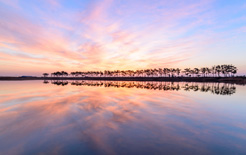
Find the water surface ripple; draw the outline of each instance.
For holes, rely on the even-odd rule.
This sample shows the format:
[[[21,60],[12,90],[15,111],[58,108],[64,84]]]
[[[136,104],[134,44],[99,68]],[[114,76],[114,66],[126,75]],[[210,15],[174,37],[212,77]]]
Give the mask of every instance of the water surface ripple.
[[[80,81],[0,81],[0,154],[112,154],[246,154],[246,118],[245,114],[246,110],[246,87],[244,86],[219,83],[189,83],[155,82]]]

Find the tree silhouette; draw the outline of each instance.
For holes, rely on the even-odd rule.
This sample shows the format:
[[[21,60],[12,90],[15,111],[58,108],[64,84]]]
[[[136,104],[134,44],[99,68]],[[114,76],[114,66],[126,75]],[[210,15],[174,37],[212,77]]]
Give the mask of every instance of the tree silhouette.
[[[192,69],[188,68],[186,68],[182,70],[178,68],[164,68],[139,70],[116,70],[112,71],[108,70],[100,71],[92,71],[80,72],[82,71],[71,72],[69,75],[67,72],[63,71],[59,71],[51,73],[51,77],[61,77],[59,76],[65,77],[69,76],[76,77],[80,76],[83,77],[176,77],[185,75],[187,77],[200,77],[200,75],[204,77],[215,77],[216,75],[220,77],[222,73],[224,77],[229,77],[234,76],[237,72],[237,67],[236,67],[232,65],[227,65],[223,64],[225,65],[220,65],[212,66],[211,68],[207,67],[203,67],[199,69],[197,68]],[[42,75],[45,77],[49,75],[48,73]]]
[[[47,73],[43,73],[43,76],[46,77],[50,74]]]

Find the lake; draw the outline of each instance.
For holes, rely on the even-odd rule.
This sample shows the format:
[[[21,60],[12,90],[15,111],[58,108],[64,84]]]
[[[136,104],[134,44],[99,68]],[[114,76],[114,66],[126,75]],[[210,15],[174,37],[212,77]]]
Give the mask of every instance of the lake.
[[[102,81],[0,81],[0,154],[119,154],[246,154],[246,86],[219,83],[190,83],[182,82],[178,83],[166,82],[136,82]]]

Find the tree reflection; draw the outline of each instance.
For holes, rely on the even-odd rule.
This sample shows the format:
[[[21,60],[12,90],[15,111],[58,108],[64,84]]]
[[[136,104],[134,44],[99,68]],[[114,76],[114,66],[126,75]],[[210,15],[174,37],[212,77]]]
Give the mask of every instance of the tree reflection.
[[[44,84],[48,84],[50,82],[48,80],[44,80],[43,82]]]
[[[51,83],[59,86],[59,85],[63,86],[68,85],[69,82],[67,81],[62,81],[56,80],[58,81],[51,81]]]
[[[79,80],[73,81],[69,81],[57,80],[55,81],[51,81],[51,83],[60,86],[65,86],[69,84],[76,86],[91,86],[102,87],[129,88],[149,89],[154,90],[175,91],[183,90],[186,91],[192,91],[209,92],[213,94],[222,95],[231,95],[235,93],[236,92],[236,88],[233,84],[223,83],[192,83],[164,82],[150,82],[144,81],[146,82],[126,81],[77,81]],[[46,83],[48,82],[43,82]]]

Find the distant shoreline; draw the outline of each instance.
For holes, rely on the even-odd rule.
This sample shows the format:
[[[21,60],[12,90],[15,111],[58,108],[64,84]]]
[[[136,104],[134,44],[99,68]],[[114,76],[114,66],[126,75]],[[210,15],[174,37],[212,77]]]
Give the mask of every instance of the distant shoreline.
[[[0,77],[0,81],[13,81],[32,80],[98,80],[117,81],[161,81],[180,82],[213,82],[228,83],[245,85],[246,83],[246,77]]]

